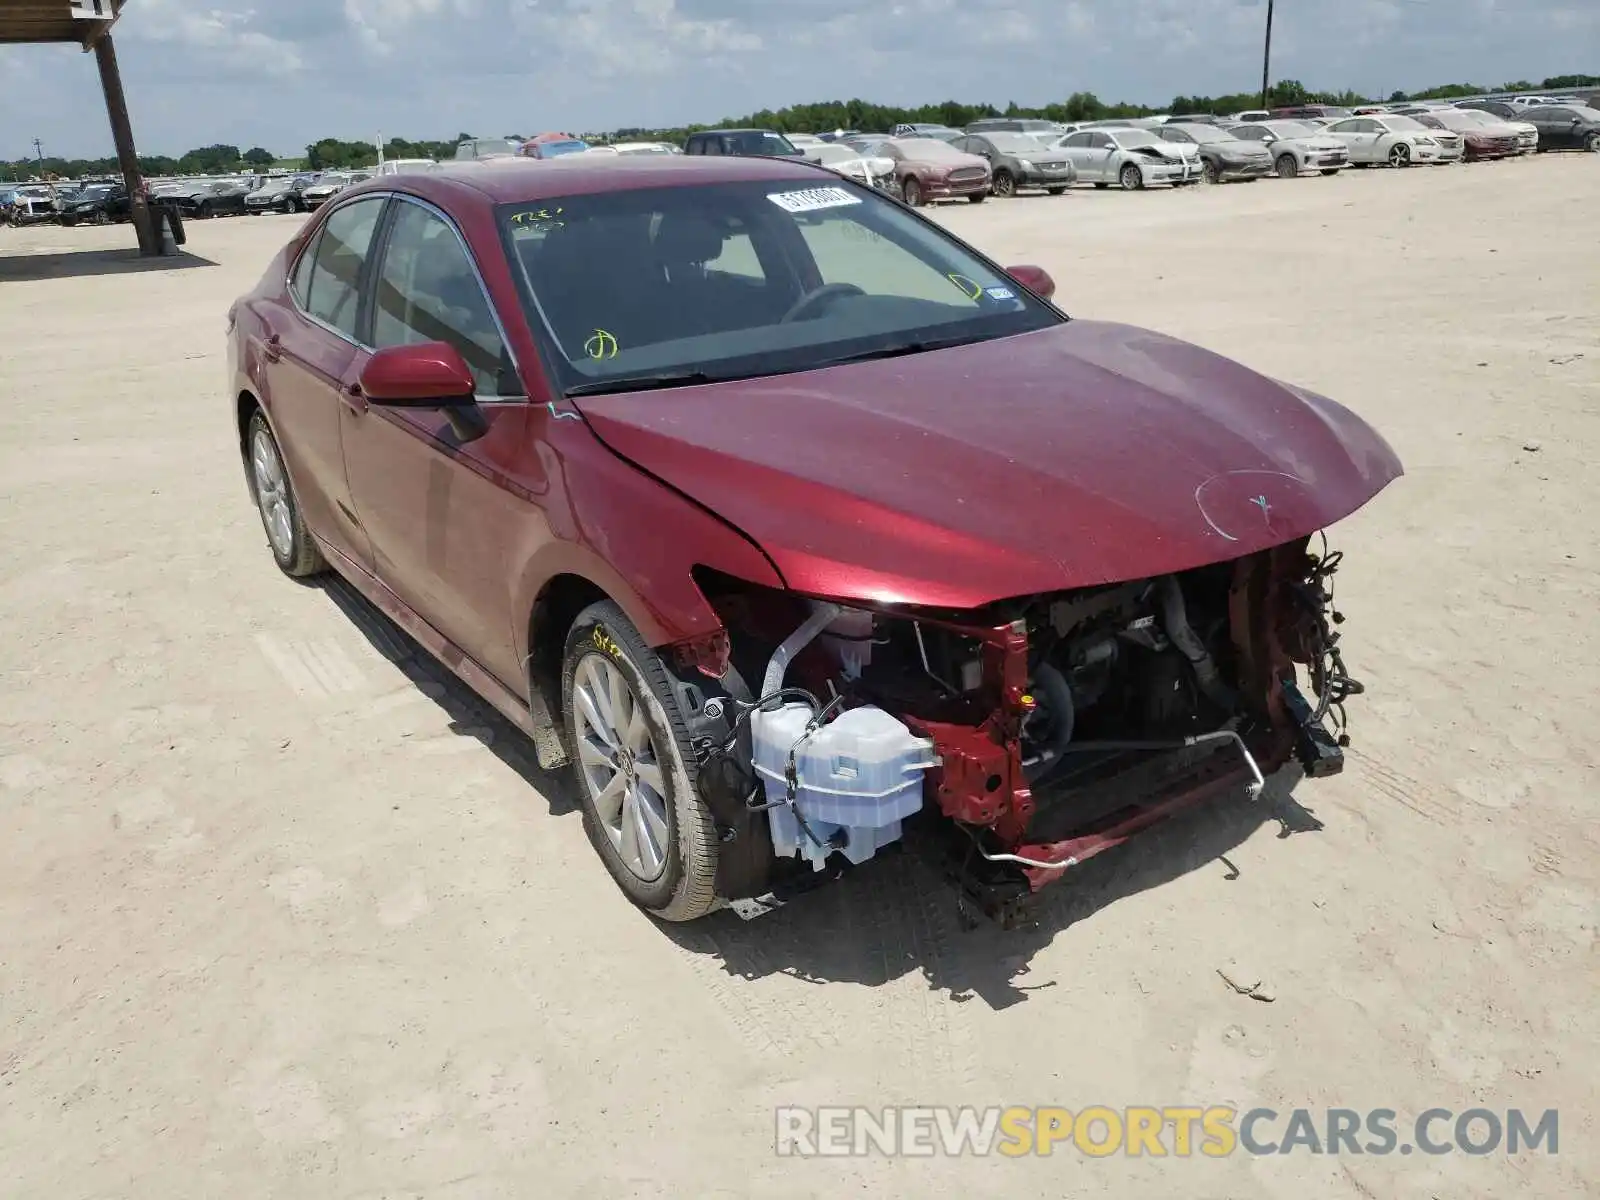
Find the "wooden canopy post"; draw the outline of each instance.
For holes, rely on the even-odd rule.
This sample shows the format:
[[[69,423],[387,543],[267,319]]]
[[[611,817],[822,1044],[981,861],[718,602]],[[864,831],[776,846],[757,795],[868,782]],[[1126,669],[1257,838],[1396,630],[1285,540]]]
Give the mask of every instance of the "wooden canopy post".
[[[160,231],[155,227],[147,200],[141,171],[138,160],[111,32],[106,28],[92,43],[99,71],[117,157],[129,196],[131,220],[134,226],[141,256],[159,256],[161,249]]]

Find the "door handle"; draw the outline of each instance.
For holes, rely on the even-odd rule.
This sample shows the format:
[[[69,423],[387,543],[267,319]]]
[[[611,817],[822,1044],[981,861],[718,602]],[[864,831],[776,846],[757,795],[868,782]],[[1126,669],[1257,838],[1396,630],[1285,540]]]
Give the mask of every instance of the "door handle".
[[[369,408],[359,381],[352,381],[340,389],[340,398],[349,409],[358,414],[365,413]]]
[[[265,361],[272,363],[278,362],[282,358],[281,337],[277,334],[272,334],[265,341],[262,354]]]

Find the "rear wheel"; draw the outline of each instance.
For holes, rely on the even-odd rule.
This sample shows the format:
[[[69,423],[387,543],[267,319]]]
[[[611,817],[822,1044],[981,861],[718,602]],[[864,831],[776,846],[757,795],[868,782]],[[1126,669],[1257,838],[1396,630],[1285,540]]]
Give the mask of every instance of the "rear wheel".
[[[1136,163],[1128,163],[1123,166],[1119,173],[1119,183],[1123,190],[1138,190],[1143,188],[1144,182],[1142,172]]]
[[[285,212],[289,214],[296,214],[302,211],[304,207],[300,199],[295,196],[290,196],[285,202]]]
[[[1283,154],[1276,160],[1276,172],[1279,178],[1290,179],[1298,177],[1299,173],[1299,163],[1293,154]]]
[[[263,414],[258,410],[251,419],[247,432],[248,480],[274,557],[281,570],[295,579],[326,571],[327,563],[305,526],[276,440]]]
[[[1017,187],[1015,179],[1009,171],[1002,169],[994,173],[992,181],[992,190],[994,195],[1003,198],[1010,198],[1015,196]]]
[[[110,223],[111,219],[109,215],[104,209],[95,211],[93,219],[93,223],[97,225],[105,225]]]
[[[903,200],[909,207],[920,207],[923,203],[923,195],[920,183],[915,177],[908,177],[905,181],[903,187]]]
[[[1584,143],[1584,147],[1588,152],[1595,153],[1600,153],[1600,131],[1589,133]]]
[[[667,921],[689,921],[709,913],[716,906],[715,885],[718,845],[715,822],[694,789],[696,769],[688,741],[687,727],[667,668],[614,603],[604,600],[582,611],[568,635],[562,670],[563,711],[581,795],[586,833],[615,881],[634,903]]]
[[[208,219],[213,216],[213,209],[208,201],[202,201],[197,209],[196,216],[201,219]]]

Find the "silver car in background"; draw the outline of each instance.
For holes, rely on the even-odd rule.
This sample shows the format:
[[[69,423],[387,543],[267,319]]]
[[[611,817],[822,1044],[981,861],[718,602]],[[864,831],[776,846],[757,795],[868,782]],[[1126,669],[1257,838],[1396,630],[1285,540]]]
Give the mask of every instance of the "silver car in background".
[[[1075,182],[1076,172],[1072,160],[1064,151],[1049,146],[1039,135],[1005,131],[992,131],[966,135],[952,143],[956,149],[984,158],[990,165],[992,174],[992,194],[1003,198],[1012,197],[1022,188],[1041,188],[1051,195],[1060,195]]]
[[[331,199],[344,189],[360,182],[365,182],[373,177],[371,171],[356,171],[352,172],[331,172],[324,174],[318,182],[303,191],[301,197],[306,209],[314,209]]]
[[[1175,144],[1194,147],[1202,163],[1203,177],[1209,185],[1235,180],[1254,181],[1273,171],[1273,156],[1261,143],[1240,138],[1223,128],[1207,124],[1169,123],[1160,127],[1159,134],[1162,139]]]
[[[1327,134],[1319,127],[1291,120],[1269,120],[1241,123],[1230,127],[1229,132],[1242,140],[1257,142],[1265,146],[1273,157],[1274,168],[1279,178],[1294,178],[1308,171],[1316,171],[1325,176],[1336,175],[1349,165],[1349,149],[1342,141]]]
[[[1072,162],[1077,183],[1091,183],[1102,190],[1116,183],[1125,190],[1138,190],[1159,182],[1183,187],[1200,181],[1203,169],[1199,157],[1189,148],[1166,142],[1150,130],[1125,127],[1084,128],[1066,135],[1053,144],[1053,148],[1062,152]]]

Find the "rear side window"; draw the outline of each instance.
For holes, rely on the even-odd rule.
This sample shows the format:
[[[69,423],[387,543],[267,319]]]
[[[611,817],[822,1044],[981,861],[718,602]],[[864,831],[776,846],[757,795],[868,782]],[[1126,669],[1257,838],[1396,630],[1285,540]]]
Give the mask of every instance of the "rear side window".
[[[358,306],[358,285],[379,217],[386,201],[384,197],[372,197],[341,207],[330,215],[308,256],[313,259],[303,299],[307,313],[355,341]]]

